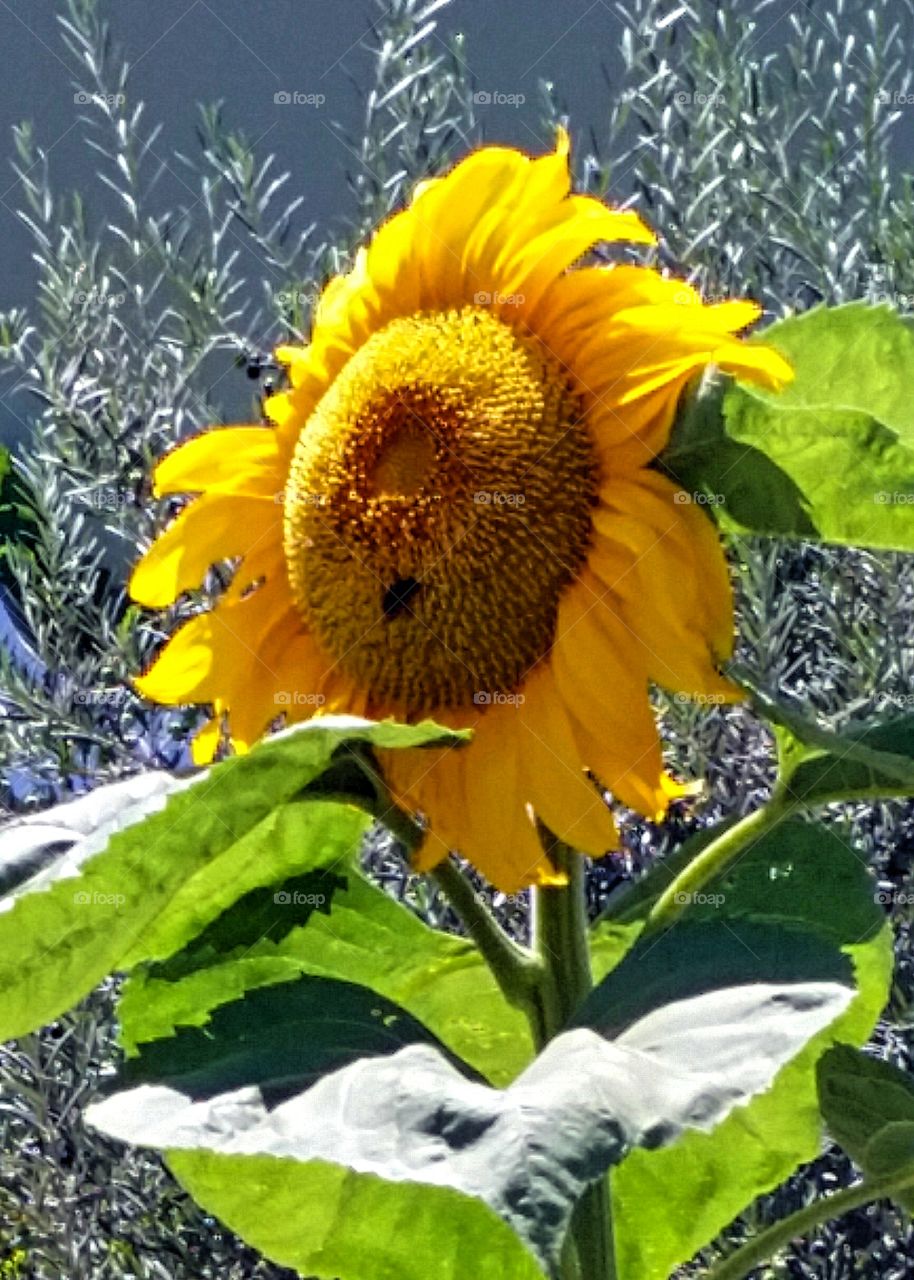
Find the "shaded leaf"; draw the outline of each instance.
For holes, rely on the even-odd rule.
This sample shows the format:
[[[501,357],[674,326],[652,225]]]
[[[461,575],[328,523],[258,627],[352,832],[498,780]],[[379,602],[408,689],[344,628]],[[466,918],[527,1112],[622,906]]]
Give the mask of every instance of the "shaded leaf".
[[[819,1099],[823,1117],[830,1134],[866,1174],[877,1178],[909,1169],[914,1176],[914,1077],[888,1062],[878,1059],[842,1044],[837,1045],[822,1057],[817,1068]],[[899,1204],[910,1211],[914,1206],[914,1189],[898,1195]]]
[[[757,685],[751,673],[735,663],[730,672],[749,692],[753,709],[772,724],[778,745],[780,785],[796,800],[809,804],[822,804],[833,800],[914,794],[914,715],[846,723],[838,733],[822,725]]]
[[[268,917],[258,915],[265,928],[259,938],[252,938],[241,900],[231,911],[230,922],[224,915],[186,949],[162,964],[140,968],[127,981],[118,1008],[124,1044],[133,1053],[142,1042],[169,1036],[180,1026],[205,1026],[214,1008],[265,985],[291,981],[306,973],[359,983],[403,1006],[493,1084],[507,1084],[528,1064],[534,1052],[526,1017],[505,1001],[489,969],[474,944],[430,928],[351,867],[339,885],[334,871],[321,873],[333,877],[330,886],[318,891],[329,899],[319,907],[294,904],[295,893],[310,894],[286,881],[265,891],[270,900],[278,892],[289,894],[292,902],[267,905]]]
[[[821,804],[834,800],[914,795],[914,715],[887,720],[845,725],[830,747],[805,745],[789,729],[781,728],[778,733],[782,762],[786,765],[784,783],[792,797],[809,804]]]
[[[166,1150],[203,1150],[231,1156],[265,1156],[337,1164],[396,1183],[443,1185],[484,1202],[509,1224],[549,1274],[555,1276],[572,1208],[585,1189],[634,1145],[659,1146],[673,1141],[686,1127],[708,1128],[769,1082],[777,1069],[846,1007],[852,992],[835,983],[803,983],[779,986],[760,983],[666,1006],[634,1025],[613,1043],[584,1028],[560,1034],[505,1092],[471,1081],[430,1045],[412,1044],[386,1057],[361,1059],[329,1074],[303,1093],[269,1110],[260,1088],[247,1086],[200,1103],[165,1085],[144,1085],[91,1107],[89,1121],[113,1137]],[[267,1241],[268,1223],[232,1213],[232,1225],[278,1261],[301,1265]],[[308,1239],[310,1210],[303,1196],[299,1213],[299,1238]],[[212,1183],[207,1203],[222,1216],[217,1186]],[[319,1258],[308,1258],[307,1267],[330,1277]],[[356,1276],[355,1262],[347,1259],[341,1274]],[[245,1177],[244,1167],[234,1161],[231,1179]]]
[[[848,958],[821,936],[743,920],[714,921],[693,918],[681,921],[661,935],[636,944],[592,992],[574,1014],[573,1025],[594,1027],[603,1034],[616,1035],[638,1019],[672,1002],[755,982],[789,983],[807,981],[852,983],[852,970]]]
[[[430,1044],[461,1069],[465,1065],[452,1057],[438,1039],[401,1007],[361,985],[308,975],[295,981],[259,989],[217,1009],[205,1029],[180,1029],[174,1036],[144,1045],[137,1057],[128,1059],[120,1076],[126,1085],[152,1081],[170,1085],[193,1100],[201,1100],[256,1083],[268,1108],[308,1087],[323,1075],[358,1059],[392,1054],[408,1044]]]

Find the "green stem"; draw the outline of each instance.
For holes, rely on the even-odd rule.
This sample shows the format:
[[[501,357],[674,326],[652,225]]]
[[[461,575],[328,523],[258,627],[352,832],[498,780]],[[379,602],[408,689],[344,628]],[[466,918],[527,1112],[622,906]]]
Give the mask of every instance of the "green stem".
[[[452,860],[448,859],[433,869],[431,875],[446,896],[488,965],[502,993],[509,1003],[525,1011],[535,1035],[542,1021],[540,989],[542,979],[542,966],[533,953],[515,943],[500,927],[487,908],[483,896],[477,893]],[[364,752],[353,752],[352,756],[370,785],[370,796],[358,797],[358,804],[389,829],[411,856],[422,843],[424,832],[420,823],[397,805],[371,756]]]
[[[840,760],[853,760],[870,768],[874,773],[894,779],[901,795],[911,795],[911,760],[892,752],[870,747],[850,733],[844,735],[829,729],[797,712],[793,708],[757,686],[747,668],[737,663],[730,663],[726,673],[744,688],[753,710],[763,719],[786,728],[801,745],[826,752]],[[833,798],[839,800],[850,796],[838,794]],[[823,799],[817,796],[816,804],[824,803]],[[886,791],[880,790],[879,795],[885,797]]]
[[[662,893],[653,907],[645,928],[645,936],[669,927],[684,910],[690,901],[732,864],[745,850],[801,807],[785,792],[776,790],[768,802],[738,821],[707,846]]]
[[[538,887],[532,891],[534,948],[543,966],[542,998],[543,1021],[540,1047],[564,1029],[574,1012],[592,989],[586,898],[586,866],[583,858],[541,828],[545,848],[554,866],[567,875],[568,884],[562,887]],[[615,1280],[616,1274],[608,1177],[589,1188],[576,1207],[570,1230],[571,1241],[563,1259],[564,1280]]]
[[[544,841],[549,858],[557,870],[563,871],[569,880],[566,887],[536,887],[532,892],[532,928],[535,952],[543,967],[544,1024],[542,1045],[563,1029],[571,1015],[592,988],[585,889],[585,859],[543,831]]]
[[[615,1253],[612,1220],[611,1187],[608,1175],[589,1187],[575,1208],[571,1230],[576,1242],[582,1280],[616,1280]]]
[[[896,1174],[869,1181],[865,1180],[852,1187],[828,1197],[818,1200],[770,1227],[745,1244],[708,1273],[707,1280],[743,1280],[757,1267],[777,1254],[793,1240],[806,1235],[817,1227],[850,1211],[876,1200],[893,1197],[899,1190],[914,1186],[914,1174],[909,1169],[905,1175]]]
[[[434,868],[430,874],[445,894],[487,963],[506,999],[527,1014],[534,1029],[541,1020],[539,989],[543,978],[542,966],[534,954],[514,942],[500,927],[485,905],[484,899],[451,860],[446,860]]]

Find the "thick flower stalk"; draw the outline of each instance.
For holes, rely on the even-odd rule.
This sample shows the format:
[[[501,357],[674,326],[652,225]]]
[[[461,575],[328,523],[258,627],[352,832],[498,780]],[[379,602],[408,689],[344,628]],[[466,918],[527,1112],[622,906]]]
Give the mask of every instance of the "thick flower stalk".
[[[211,704],[214,714],[195,742],[196,759],[209,760],[225,734],[244,751],[282,714],[289,723],[329,710],[474,728],[466,750],[392,754],[382,762],[397,799],[428,818],[428,833],[416,863],[425,870],[457,848],[503,890],[563,881],[537,838],[536,817],[564,843],[595,857],[617,846],[617,833],[601,789],[644,815],[660,816],[677,790],[666,774],[648,695],[650,682],[689,695],[739,696],[717,670],[732,648],[733,618],[727,567],[711,522],[652,465],[666,443],[683,386],[708,364],[774,389],[790,378],[790,367],[777,352],[736,336],[758,317],[759,307],[744,300],[706,305],[692,287],[640,265],[577,265],[598,242],[653,242],[640,217],[571,192],[567,135],[561,131],[555,153],[534,159],[511,149],[486,147],[417,189],[409,206],[383,225],[347,274],[332,279],[320,297],[308,346],[279,348],[290,384],[264,404],[269,425],[224,427],[198,436],[161,460],[154,475],[157,494],[197,494],[136,567],[130,590],[137,602],[160,608],[201,583],[210,565],[238,558],[234,579],[216,606],[182,626],[137,685],[158,702]]]

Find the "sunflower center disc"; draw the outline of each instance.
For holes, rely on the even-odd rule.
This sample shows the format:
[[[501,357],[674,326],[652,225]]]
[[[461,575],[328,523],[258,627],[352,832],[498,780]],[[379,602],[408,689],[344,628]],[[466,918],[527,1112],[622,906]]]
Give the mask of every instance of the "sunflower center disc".
[[[579,402],[561,368],[530,339],[478,307],[395,319],[361,346],[323,397],[298,439],[286,488],[284,546],[292,592],[304,619],[328,653],[365,689],[376,706],[413,712],[483,703],[516,688],[552,645],[560,593],[585,560],[596,493],[596,463]]]

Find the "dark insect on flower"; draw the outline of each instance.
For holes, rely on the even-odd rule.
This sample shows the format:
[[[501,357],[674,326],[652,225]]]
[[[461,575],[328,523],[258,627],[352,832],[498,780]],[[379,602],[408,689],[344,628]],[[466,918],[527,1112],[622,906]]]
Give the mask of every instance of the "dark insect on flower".
[[[413,577],[407,577],[398,580],[385,591],[382,601],[382,611],[386,620],[391,620],[409,607],[409,602],[423,584]]]

